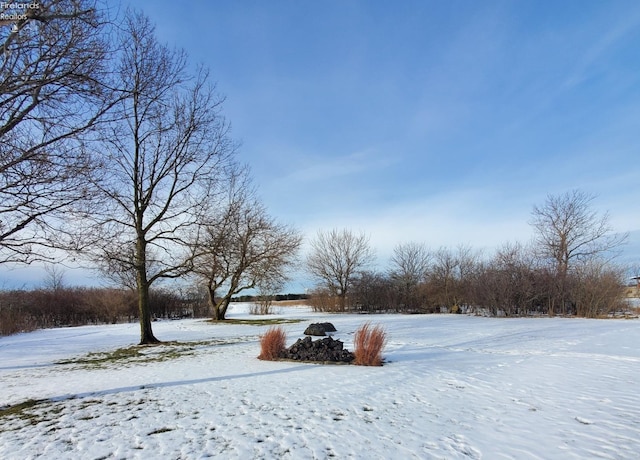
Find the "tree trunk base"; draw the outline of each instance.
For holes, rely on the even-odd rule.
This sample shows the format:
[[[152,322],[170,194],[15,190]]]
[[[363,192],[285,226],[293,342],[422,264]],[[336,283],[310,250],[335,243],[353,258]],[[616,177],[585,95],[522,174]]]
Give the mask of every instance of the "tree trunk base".
[[[159,344],[163,342],[161,341],[154,336],[150,336],[152,337],[146,337],[142,339],[141,340],[138,345],[148,345]]]

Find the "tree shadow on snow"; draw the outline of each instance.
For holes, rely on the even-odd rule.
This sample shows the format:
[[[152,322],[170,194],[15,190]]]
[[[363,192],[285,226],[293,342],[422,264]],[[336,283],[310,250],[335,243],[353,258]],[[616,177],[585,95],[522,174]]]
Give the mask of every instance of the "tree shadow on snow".
[[[220,382],[239,379],[297,372],[312,369],[312,367],[302,365],[289,368],[260,372],[255,372],[244,374],[210,377],[198,379],[171,381],[121,387],[103,390],[74,394],[70,394],[48,398],[49,400],[58,402],[73,399],[79,399],[91,397],[111,395],[148,389],[154,389],[190,385],[205,383]]]

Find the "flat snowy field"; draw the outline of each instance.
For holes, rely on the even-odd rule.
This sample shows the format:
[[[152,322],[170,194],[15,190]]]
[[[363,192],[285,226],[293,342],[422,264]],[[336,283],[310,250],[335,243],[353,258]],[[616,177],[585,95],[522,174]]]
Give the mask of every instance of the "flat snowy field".
[[[154,322],[154,331],[161,340],[177,342],[158,347],[144,347],[142,357],[110,353],[138,342],[138,324],[53,329],[0,338],[0,459],[125,459],[269,458],[314,459],[338,458],[373,459],[637,459],[640,453],[640,320],[531,319],[502,319],[447,315],[410,316],[400,315],[369,316],[316,314],[303,307],[284,307],[268,318],[303,319],[300,323],[284,324],[290,346],[310,322],[331,321],[339,331],[335,335],[352,351],[354,331],[367,320],[385,327],[389,337],[383,368],[258,361],[259,337],[269,326],[214,324],[199,320]],[[256,319],[246,313],[246,305],[232,305],[230,318]]]

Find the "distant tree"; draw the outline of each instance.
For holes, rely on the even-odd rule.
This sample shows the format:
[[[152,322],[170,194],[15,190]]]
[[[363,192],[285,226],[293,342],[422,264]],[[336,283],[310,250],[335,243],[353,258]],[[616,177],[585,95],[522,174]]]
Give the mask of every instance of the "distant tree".
[[[600,215],[590,207],[595,197],[577,189],[558,196],[549,195],[543,205],[533,207],[531,224],[536,232],[535,242],[539,257],[550,262],[554,277],[554,294],[549,301],[549,315],[558,311],[564,315],[570,306],[568,295],[570,279],[570,271],[580,263],[586,263],[606,256],[625,242],[627,235],[614,234],[609,222],[608,212]]]
[[[477,274],[480,261],[479,253],[475,252],[468,246],[461,245],[454,251],[448,248],[441,248],[434,253],[433,262],[427,276],[427,288],[428,294],[438,306],[450,309],[456,309],[469,304],[473,294],[474,279]]]
[[[211,198],[226,181],[226,170],[232,162],[234,148],[228,137],[228,124],[220,113],[222,100],[209,83],[207,71],[200,68],[193,75],[188,72],[185,52],[172,50],[158,41],[152,24],[144,14],[129,12],[125,19],[120,39],[119,60],[114,70],[117,76],[116,89],[122,96],[115,113],[117,120],[105,127],[100,147],[106,167],[94,184],[100,193],[95,198],[100,208],[87,216],[93,226],[82,233],[92,239],[92,257],[107,271],[122,270],[125,279],[135,279],[141,332],[140,344],[159,342],[152,332],[152,311],[150,307],[150,286],[159,280],[182,277],[192,269],[188,243]]]
[[[422,303],[420,285],[425,282],[433,256],[429,250],[424,244],[414,242],[397,245],[394,250],[391,261],[390,277],[398,290],[399,296],[399,301],[402,305],[402,309],[411,310],[416,310],[420,308]]]
[[[57,234],[66,228],[65,214],[71,206],[89,198],[88,178],[94,163],[85,143],[98,123],[108,121],[104,118],[116,100],[117,94],[107,90],[104,77],[108,69],[110,52],[107,21],[93,0],[52,0],[36,3],[38,8],[24,11],[26,18],[0,26],[0,262],[28,263],[36,259],[52,260],[50,248],[56,247]]]
[[[400,302],[394,281],[387,275],[370,271],[361,271],[354,278],[350,293],[352,308],[365,312],[382,312],[401,311]]]
[[[60,291],[65,287],[64,276],[65,273],[61,266],[56,264],[49,264],[44,267],[46,274],[44,285],[45,289],[52,291]]]
[[[328,232],[318,232],[316,238],[311,244],[311,251],[307,259],[307,268],[310,274],[322,283],[332,295],[337,297],[339,301],[339,309],[343,311],[347,309],[347,297],[355,276],[374,261],[374,253],[369,244],[369,238],[363,234],[356,235],[348,229],[340,230],[334,229]]]
[[[600,259],[595,259],[579,265],[572,275],[575,279],[570,295],[576,306],[576,315],[581,317],[594,318],[614,313],[618,310],[624,310],[627,306],[622,297],[624,282],[624,270]]]
[[[263,204],[256,198],[245,171],[240,173],[229,185],[227,199],[221,203],[220,209],[213,208],[203,219],[200,225],[198,236],[193,243],[194,252],[193,271],[205,284],[212,313],[214,320],[224,320],[230,302],[233,296],[250,289],[282,286],[288,278],[287,270],[294,264],[302,240],[300,235],[295,229],[277,222],[269,216]]]
[[[507,243],[498,248],[494,256],[482,269],[476,283],[475,289],[474,304],[483,307],[495,315],[501,314],[506,316],[521,315],[527,315],[534,307],[538,294],[536,290],[536,275],[533,257],[530,248],[518,243],[512,244]]]
[[[257,294],[254,300],[254,305],[250,310],[251,314],[267,315],[272,313],[272,308],[274,300],[277,300],[278,295],[277,294],[284,286],[284,281],[276,279],[264,279],[257,282],[256,289]]]

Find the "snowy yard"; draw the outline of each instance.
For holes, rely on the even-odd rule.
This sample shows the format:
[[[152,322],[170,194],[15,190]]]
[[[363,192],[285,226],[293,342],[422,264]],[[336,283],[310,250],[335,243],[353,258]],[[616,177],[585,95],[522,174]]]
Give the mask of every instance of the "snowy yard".
[[[640,320],[504,319],[443,315],[416,316],[396,315],[373,316],[316,314],[302,307],[289,307],[268,318],[300,318],[303,322],[284,324],[290,346],[310,322],[331,321],[339,331],[334,335],[352,349],[354,331],[367,320],[384,325],[389,337],[383,368],[259,361],[259,335],[269,327],[244,324],[212,324],[199,319],[153,323],[156,336],[170,344],[143,349],[144,356],[127,355],[126,348],[138,341],[138,324],[53,329],[0,338],[0,459],[203,458],[382,459],[533,459],[638,458],[640,447]],[[256,318],[246,314],[246,306],[231,305],[230,318]],[[116,358],[112,351],[123,348]]]

